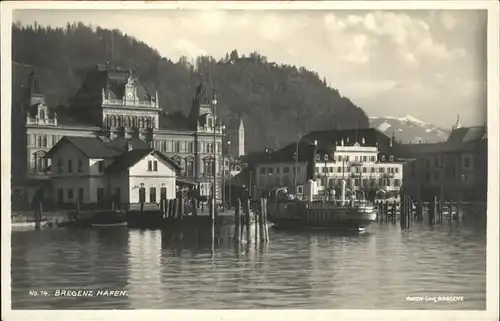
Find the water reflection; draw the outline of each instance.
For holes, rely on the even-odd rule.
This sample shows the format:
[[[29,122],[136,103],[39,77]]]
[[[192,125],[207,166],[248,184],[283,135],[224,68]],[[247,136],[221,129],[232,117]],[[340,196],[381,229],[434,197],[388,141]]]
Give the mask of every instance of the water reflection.
[[[225,235],[226,231],[187,229],[181,234],[171,230],[134,230],[122,229],[69,231],[63,230],[50,230],[34,232],[13,232],[12,237],[12,268],[13,308],[70,308],[194,309],[199,308],[222,309],[262,308],[383,309],[485,309],[486,233],[478,227],[447,225],[433,227],[415,226],[410,231],[401,231],[398,225],[373,225],[364,235],[342,235],[325,232],[270,231],[271,243],[236,243]],[[29,289],[73,288],[105,288],[128,291],[129,297],[93,298],[36,298],[27,296]],[[407,295],[460,295],[466,297],[464,302],[450,304],[412,303],[405,300]]]

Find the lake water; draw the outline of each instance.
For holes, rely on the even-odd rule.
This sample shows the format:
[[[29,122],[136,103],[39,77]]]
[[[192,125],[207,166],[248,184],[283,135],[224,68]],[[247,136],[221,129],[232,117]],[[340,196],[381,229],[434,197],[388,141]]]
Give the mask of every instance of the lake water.
[[[401,231],[399,224],[373,224],[364,235],[341,235],[324,232],[293,232],[270,230],[271,242],[266,245],[254,244],[237,246],[228,239],[213,245],[210,237],[201,236],[177,242],[171,233],[157,230],[101,229],[76,230],[56,229],[12,232],[12,309],[251,309],[255,308],[362,309],[469,309],[484,310],[486,305],[486,232],[484,227],[456,224],[431,227],[415,224],[410,231]],[[55,290],[102,290],[126,291],[127,296],[114,297],[55,297]],[[407,296],[462,296],[463,302],[409,302]],[[30,295],[30,291],[37,291],[38,296]]]

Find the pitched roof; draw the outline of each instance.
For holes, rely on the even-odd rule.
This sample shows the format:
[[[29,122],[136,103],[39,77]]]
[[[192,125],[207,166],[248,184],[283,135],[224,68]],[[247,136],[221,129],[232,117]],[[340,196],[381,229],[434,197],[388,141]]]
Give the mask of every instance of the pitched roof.
[[[450,134],[448,138],[447,142],[454,143],[463,142],[463,143],[481,140],[484,135],[486,131],[485,126],[475,126],[473,127],[465,127],[454,129]]]
[[[75,137],[65,136],[47,153],[47,157],[52,157],[57,150],[65,143],[70,143],[78,149],[88,157],[91,158],[113,158],[119,155],[120,151],[116,149],[109,146],[99,138],[95,137]]]
[[[180,166],[168,157],[164,155],[160,152],[156,150],[152,149],[141,149],[137,150],[131,150],[123,153],[115,158],[114,162],[106,168],[106,171],[111,172],[116,170],[120,170],[127,169],[134,165],[146,156],[152,154],[153,154],[173,166],[175,169],[180,170]]]
[[[117,68],[112,68],[101,65],[97,65],[97,67],[90,70],[87,74],[83,83],[74,98],[76,101],[81,97],[87,99],[90,97],[97,98],[102,98],[102,90],[104,89],[106,95],[109,95],[110,99],[123,99],[125,92],[125,86],[128,80],[131,75],[130,71]],[[140,100],[155,100],[155,99],[141,82],[134,78],[134,83],[137,89],[137,95]]]
[[[118,150],[122,152],[130,150],[129,149],[130,146],[132,150],[151,150],[151,147],[147,143],[140,139],[136,138],[127,139],[119,137],[106,143],[106,145],[110,147]]]
[[[195,128],[188,118],[183,115],[182,112],[178,112],[170,113],[164,112],[160,113],[159,124],[159,128],[169,130],[190,131],[195,130]]]

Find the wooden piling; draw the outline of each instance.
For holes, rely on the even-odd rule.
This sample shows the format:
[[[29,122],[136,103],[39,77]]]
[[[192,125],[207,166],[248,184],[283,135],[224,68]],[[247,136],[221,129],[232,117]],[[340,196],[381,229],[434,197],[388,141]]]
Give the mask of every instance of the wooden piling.
[[[262,198],[260,200],[260,210],[257,212],[258,216],[259,234],[259,238],[261,242],[263,242],[265,237],[264,234],[264,228],[263,221],[264,223],[263,217],[265,205],[265,200],[266,199]]]
[[[263,217],[264,221],[263,226],[264,224],[264,231],[265,241],[266,243],[269,242],[269,236],[268,219],[267,203],[267,199],[264,199],[264,212],[263,210],[264,215]]]
[[[402,230],[406,229],[406,221],[405,223],[406,215],[406,199],[404,196],[401,198],[400,211],[400,226]]]
[[[184,200],[185,199],[181,198],[179,200],[180,205],[179,203],[179,208],[180,212],[179,215],[179,219],[182,219],[184,215],[185,207]]]
[[[241,208],[241,202],[239,199],[235,208],[235,224],[234,237],[235,241],[240,242],[241,240],[241,230],[240,226],[241,222],[241,212],[240,214]]]
[[[457,224],[459,224],[463,212],[462,209],[461,199],[459,199],[457,203],[457,211],[456,220]]]
[[[440,199],[439,202],[439,222],[442,226],[443,223],[444,211],[444,203],[442,199]]]
[[[74,219],[77,220],[78,220],[80,213],[80,203],[78,200],[76,203],[76,211]]]
[[[40,201],[38,211],[35,211],[35,228],[38,229],[41,227],[41,219],[43,215],[43,206],[42,201]]]
[[[453,202],[451,199],[448,204],[449,211],[449,215],[448,220],[449,218],[449,224],[451,224],[453,219],[454,214],[453,211]]]
[[[251,225],[249,206],[249,202],[250,201],[247,200],[243,201],[244,206],[245,224],[245,235],[247,242],[247,243],[251,243],[251,230],[250,223]]]
[[[394,224],[396,224],[397,216],[397,204],[395,200],[392,205],[392,219]]]
[[[435,224],[435,220],[437,208],[437,201],[435,197],[434,197],[429,205],[429,212],[428,217],[429,225],[433,225]]]
[[[254,240],[255,244],[257,244],[259,240],[259,232],[260,234],[259,223],[260,225],[259,215],[258,211],[257,211],[253,213],[254,217],[255,224],[254,225]]]
[[[193,216],[197,216],[197,201],[195,197],[192,197],[191,200],[192,210],[192,214]]]

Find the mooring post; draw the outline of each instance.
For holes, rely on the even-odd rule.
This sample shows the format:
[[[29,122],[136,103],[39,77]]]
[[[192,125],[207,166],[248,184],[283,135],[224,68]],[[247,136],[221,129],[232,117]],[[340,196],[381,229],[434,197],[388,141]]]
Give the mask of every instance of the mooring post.
[[[193,216],[197,216],[197,202],[195,197],[192,197],[191,200],[192,210],[192,214]]]
[[[459,199],[457,203],[457,214],[456,218],[457,224],[459,223],[461,218],[462,212],[462,208],[461,199]]]
[[[246,238],[248,243],[251,243],[251,225],[250,227],[251,222],[250,219],[249,202],[250,201],[246,200],[243,202],[244,206],[245,219],[246,229],[245,234],[246,232]]]
[[[241,221],[241,212],[240,214],[241,206],[241,201],[239,200],[237,200],[237,204],[235,208],[235,224],[234,235],[235,241],[240,242],[241,238],[240,235],[241,231],[240,227]]]
[[[406,224],[405,220],[406,210],[405,205],[406,207],[406,200],[404,196],[401,197],[400,210],[400,226],[402,230],[406,229]]]
[[[259,240],[259,232],[260,234],[259,227],[260,222],[259,219],[259,211],[254,211],[253,214],[255,222],[254,227],[254,240],[255,244],[257,244]]]
[[[393,216],[393,223],[396,224],[397,216],[397,203],[395,200],[392,205],[393,212],[392,210]]]
[[[184,198],[181,197],[180,200],[180,217],[178,218],[183,219],[185,209]]]
[[[35,228],[38,229],[40,228],[42,215],[43,215],[43,205],[41,200],[39,203],[39,207],[37,211],[35,211]]]
[[[266,243],[269,242],[269,237],[268,220],[268,213],[267,200],[265,197],[264,202],[264,218],[263,216],[264,222],[264,229],[265,241]]]
[[[454,215],[453,210],[453,202],[454,201],[450,200],[448,205],[449,209],[449,224],[451,224],[453,220]]]
[[[265,200],[266,199],[262,198],[260,200],[260,210],[256,213],[258,213],[259,234],[259,238],[261,242],[263,242],[265,238],[264,231],[264,218],[265,204]]]
[[[77,220],[78,220],[80,213],[80,203],[78,200],[76,203],[76,211],[74,219]]]
[[[444,210],[444,203],[443,199],[440,199],[439,202],[439,212],[440,222],[441,226],[443,224]]]

